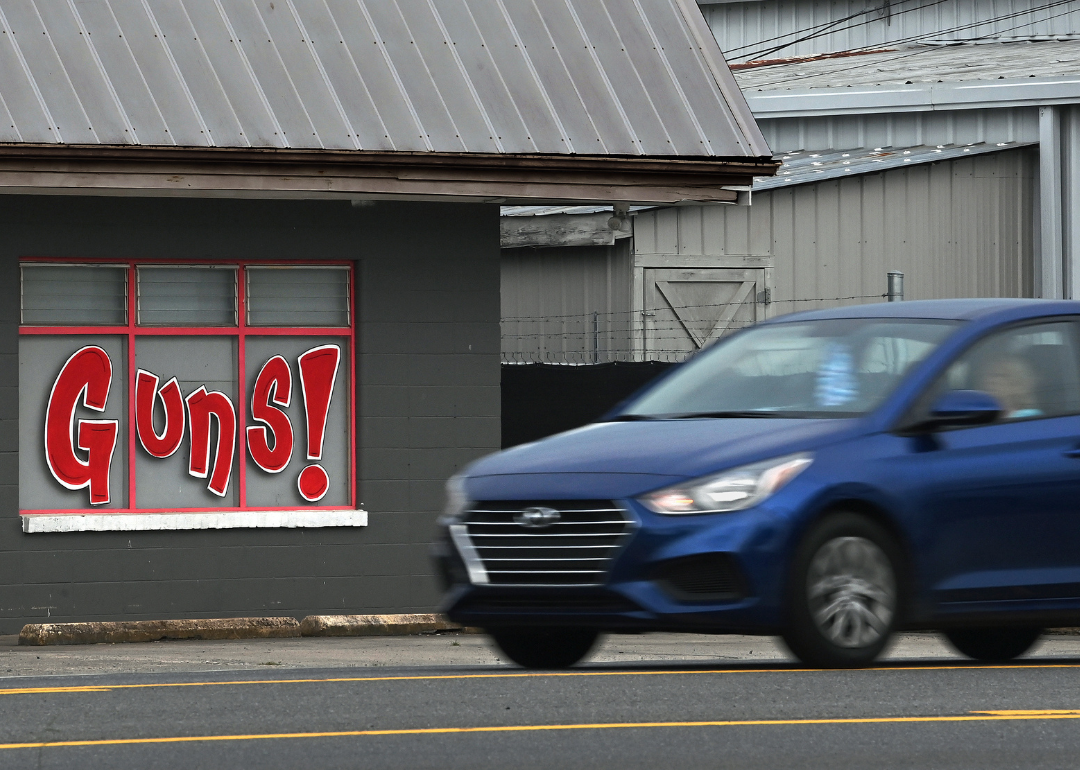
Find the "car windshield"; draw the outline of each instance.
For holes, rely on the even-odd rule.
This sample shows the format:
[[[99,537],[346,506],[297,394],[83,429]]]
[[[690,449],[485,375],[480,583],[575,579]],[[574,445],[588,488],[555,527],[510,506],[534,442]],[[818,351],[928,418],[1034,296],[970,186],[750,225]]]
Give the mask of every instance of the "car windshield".
[[[855,417],[870,411],[892,392],[909,369],[936,348],[959,324],[955,321],[862,318],[796,321],[758,326],[734,336],[693,359],[624,408],[615,420],[709,417]]]

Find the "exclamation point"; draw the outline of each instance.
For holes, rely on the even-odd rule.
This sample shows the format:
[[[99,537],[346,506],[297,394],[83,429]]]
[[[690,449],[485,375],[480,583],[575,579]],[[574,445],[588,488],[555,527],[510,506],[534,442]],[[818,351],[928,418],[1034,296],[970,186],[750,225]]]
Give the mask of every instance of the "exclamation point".
[[[327,416],[335,384],[338,365],[340,358],[340,348],[336,345],[323,345],[307,351],[299,357],[299,370],[307,424],[307,460],[312,461],[322,459]],[[298,491],[307,502],[316,502],[324,497],[329,488],[329,478],[325,469],[316,463],[303,468],[298,478]]]

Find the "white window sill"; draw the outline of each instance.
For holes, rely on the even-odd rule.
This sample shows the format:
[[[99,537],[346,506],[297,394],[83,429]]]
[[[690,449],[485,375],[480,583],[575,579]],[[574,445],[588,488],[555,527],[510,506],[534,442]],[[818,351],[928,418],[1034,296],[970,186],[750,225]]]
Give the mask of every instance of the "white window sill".
[[[367,526],[368,516],[367,511],[350,509],[330,510],[298,509],[294,510],[245,511],[233,510],[163,513],[131,513],[111,514],[107,513],[69,514],[21,514],[23,533],[41,533],[113,531],[200,530],[204,529],[357,527]]]

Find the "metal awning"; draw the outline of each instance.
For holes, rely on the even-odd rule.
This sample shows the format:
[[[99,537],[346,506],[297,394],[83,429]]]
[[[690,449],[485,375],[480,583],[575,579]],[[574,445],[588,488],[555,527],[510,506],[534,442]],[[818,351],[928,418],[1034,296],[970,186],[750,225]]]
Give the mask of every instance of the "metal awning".
[[[836,178],[881,172],[886,170],[1032,146],[1035,142],[974,143],[961,145],[927,145],[854,149],[846,150],[791,151],[777,155],[774,159],[782,164],[776,176],[757,179],[751,190],[757,192],[795,185],[807,184]],[[502,217],[540,217],[556,215],[578,216],[612,212],[612,206],[503,206],[501,212]],[[657,208],[654,206],[631,206],[628,213]]]
[[[964,157],[1030,146],[1033,142],[1006,142],[1002,143],[978,143],[962,145],[928,145],[850,150],[794,151],[776,156],[783,164],[775,177],[757,180],[752,188],[754,192],[839,178],[879,172],[897,168],[956,159]]]

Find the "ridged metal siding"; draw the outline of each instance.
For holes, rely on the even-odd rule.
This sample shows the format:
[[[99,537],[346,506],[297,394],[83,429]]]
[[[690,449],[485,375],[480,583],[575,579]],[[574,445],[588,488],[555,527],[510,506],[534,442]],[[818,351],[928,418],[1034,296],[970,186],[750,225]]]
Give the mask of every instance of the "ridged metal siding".
[[[818,150],[982,143],[995,144],[1001,142],[1037,142],[1039,138],[1038,109],[1032,106],[994,109],[939,112],[885,113],[880,114],[790,118],[759,120],[759,124],[770,145],[778,154],[794,150]]]
[[[635,251],[639,258],[644,254],[715,255],[718,264],[731,264],[740,254],[769,257],[772,265],[772,300],[769,316],[797,310],[881,301],[888,270],[905,271],[907,299],[1032,296],[1032,215],[1037,155],[1033,149],[1017,149],[935,164],[930,164],[758,193],[751,207],[679,207],[639,213],[635,218]]]
[[[1080,1],[1050,5],[1049,0],[947,0],[943,2],[926,2],[922,0],[894,0],[890,3],[841,0],[822,2],[807,0],[766,0],[762,2],[740,2],[703,5],[702,9],[723,50],[732,62],[762,57],[773,58],[810,55],[867,46],[885,46],[917,36],[938,40],[955,40],[997,35],[1002,39],[1075,34],[1080,31]],[[824,33],[768,55],[764,52],[781,44],[805,37],[816,32]],[[826,25],[847,17],[855,17],[827,29]]]
[[[390,151],[742,157],[769,154],[705,24],[689,0],[278,0],[0,0],[0,142],[84,144],[353,149]]]
[[[595,360],[593,312],[598,312],[596,334],[601,361],[615,360],[612,351],[625,351],[629,348],[631,266],[630,239],[621,239],[614,246],[568,247],[504,250],[501,265],[502,305],[502,353],[504,361],[567,361],[589,364]]]

